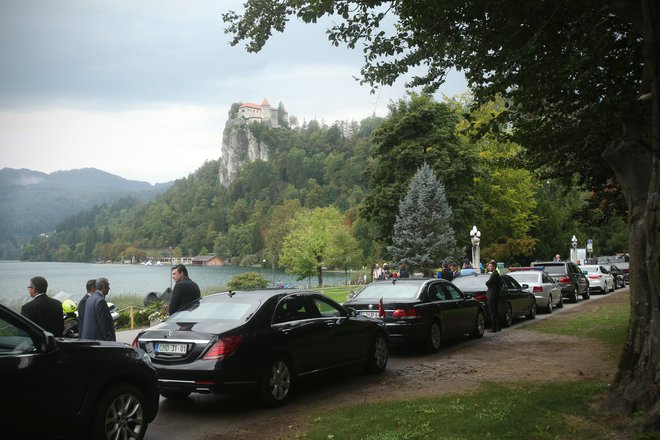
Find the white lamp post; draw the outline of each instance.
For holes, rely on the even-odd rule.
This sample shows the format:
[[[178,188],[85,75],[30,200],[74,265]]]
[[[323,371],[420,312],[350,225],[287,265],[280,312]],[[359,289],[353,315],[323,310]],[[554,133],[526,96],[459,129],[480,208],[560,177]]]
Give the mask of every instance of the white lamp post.
[[[577,264],[577,245],[578,241],[575,235],[573,235],[571,240],[572,246],[572,254],[571,261]]]
[[[481,232],[477,228],[475,224],[470,232],[471,241],[472,245],[472,260],[473,268],[479,272],[480,270],[480,251],[479,249]]]

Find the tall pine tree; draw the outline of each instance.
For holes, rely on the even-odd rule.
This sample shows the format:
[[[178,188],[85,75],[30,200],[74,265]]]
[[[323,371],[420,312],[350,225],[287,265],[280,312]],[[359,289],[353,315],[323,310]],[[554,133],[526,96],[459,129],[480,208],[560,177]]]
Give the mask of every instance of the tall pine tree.
[[[400,203],[394,226],[394,233],[392,239],[393,245],[387,247],[395,262],[404,263],[414,269],[420,270],[429,275],[433,268],[438,266],[441,260],[455,253],[456,243],[454,231],[451,225],[452,210],[446,200],[444,183],[439,181],[429,165],[425,162],[417,171],[410,182],[405,196]]]

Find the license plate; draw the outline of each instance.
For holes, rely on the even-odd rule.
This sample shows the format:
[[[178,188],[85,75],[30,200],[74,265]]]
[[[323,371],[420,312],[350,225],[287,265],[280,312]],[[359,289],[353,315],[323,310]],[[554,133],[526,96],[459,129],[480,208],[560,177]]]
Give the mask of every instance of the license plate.
[[[154,350],[158,353],[184,354],[186,354],[187,350],[187,344],[159,343],[157,343]]]
[[[377,311],[362,311],[359,313],[363,316],[371,318],[379,318],[379,312]]]

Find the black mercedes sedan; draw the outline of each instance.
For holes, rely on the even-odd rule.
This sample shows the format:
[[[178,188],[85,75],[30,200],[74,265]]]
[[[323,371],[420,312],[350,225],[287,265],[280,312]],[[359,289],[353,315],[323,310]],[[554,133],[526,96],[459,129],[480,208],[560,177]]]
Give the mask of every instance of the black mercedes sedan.
[[[531,319],[535,319],[537,312],[537,307],[535,297],[532,293],[524,291],[521,286],[515,279],[505,274],[501,276],[498,310],[501,322],[503,327],[507,327],[511,326],[513,319],[517,317],[525,317]],[[455,285],[464,292],[470,294],[484,305],[488,322],[490,321],[486,293],[487,289],[486,284],[491,274],[470,274],[472,275],[460,276],[451,280]]]
[[[348,365],[361,365],[366,372],[379,373],[385,369],[389,353],[388,335],[382,322],[352,313],[328,297],[314,292],[279,289],[275,290],[230,291],[207,296],[189,304],[163,322],[138,334],[134,344],[148,353],[159,374],[159,387],[161,395],[167,398],[185,398],[191,393],[223,393],[256,391],[261,403],[269,407],[286,403],[293,393],[297,376]]]
[[[392,343],[400,345],[419,344],[431,352],[436,352],[441,348],[442,340],[468,334],[474,338],[482,337],[485,329],[484,311],[480,302],[465,294],[448,281],[440,279],[425,279],[408,278],[374,282],[366,286],[352,298],[344,303],[345,306],[356,310],[359,315],[382,319],[386,326]]]
[[[149,424],[157,415],[159,403],[157,374],[146,354],[124,343],[57,338],[34,323],[0,304],[0,413],[2,420],[2,437],[9,439],[46,439],[59,438],[106,439],[115,438],[139,440],[143,438]]]

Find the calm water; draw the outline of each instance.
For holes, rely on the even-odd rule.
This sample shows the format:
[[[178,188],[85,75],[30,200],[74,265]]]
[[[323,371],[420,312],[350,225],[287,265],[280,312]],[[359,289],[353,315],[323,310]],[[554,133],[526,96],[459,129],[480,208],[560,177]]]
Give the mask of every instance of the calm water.
[[[84,293],[86,280],[101,277],[108,278],[111,286],[109,300],[114,296],[126,294],[143,296],[152,291],[160,293],[171,285],[171,266],[153,266],[108,264],[0,261],[0,304],[15,308],[29,300],[27,286],[31,277],[39,275],[45,277],[48,282],[48,293],[52,296],[62,291],[72,294],[72,298],[77,301]],[[201,290],[216,288],[221,289],[234,275],[255,270],[271,282],[273,277],[271,268],[213,267],[188,266],[188,271],[191,279],[199,285]],[[286,274],[280,269],[275,269],[274,278],[276,283],[280,281],[292,287],[307,287],[307,280],[297,282],[295,276]],[[345,279],[343,274],[324,272],[324,285],[328,286],[344,284]],[[317,281],[315,277],[310,280],[310,287],[317,287]]]

